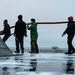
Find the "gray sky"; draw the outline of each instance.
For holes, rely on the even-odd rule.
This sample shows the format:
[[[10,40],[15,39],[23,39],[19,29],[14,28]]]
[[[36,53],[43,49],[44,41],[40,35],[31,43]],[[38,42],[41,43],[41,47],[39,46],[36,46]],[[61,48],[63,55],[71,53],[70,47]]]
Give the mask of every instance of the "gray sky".
[[[66,21],[68,17],[69,16],[73,15],[71,16],[75,17],[75,0],[0,0],[0,30],[4,29],[3,28],[3,21],[4,19],[8,19],[10,26],[16,25],[15,24],[15,23],[17,20],[17,16],[20,14],[24,15],[23,16],[23,20],[26,22],[30,22],[31,17],[32,18],[35,18],[37,22],[40,21]],[[61,24],[63,25],[38,25],[38,30],[39,34],[38,43],[39,47],[46,47],[48,48],[53,46],[57,46],[61,48],[67,48],[67,42],[66,44],[67,38],[66,40],[67,36],[66,34],[63,38],[61,36],[67,25],[65,24]],[[6,42],[8,46],[14,47],[15,46],[15,42],[14,37],[10,37],[7,42]],[[28,36],[29,37],[25,38],[25,47],[30,47],[30,39],[29,30],[28,32]],[[73,43],[75,46],[75,39],[74,37]],[[13,33],[13,30],[12,31]]]

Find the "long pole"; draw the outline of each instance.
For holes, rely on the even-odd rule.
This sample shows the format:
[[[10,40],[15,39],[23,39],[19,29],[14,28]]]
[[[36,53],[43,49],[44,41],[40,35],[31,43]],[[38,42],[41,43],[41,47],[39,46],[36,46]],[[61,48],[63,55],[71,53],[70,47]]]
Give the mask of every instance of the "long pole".
[[[38,24],[61,24],[68,23],[68,21],[65,21],[61,22],[35,22]]]
[[[61,24],[68,23],[68,21],[63,21],[59,22],[35,22],[38,24]],[[10,29],[14,28],[16,26],[11,26]],[[0,33],[1,33],[5,30],[1,30]],[[28,24],[27,22],[26,24]],[[30,22],[29,24],[31,24]],[[74,22],[75,22],[75,21],[74,20]]]

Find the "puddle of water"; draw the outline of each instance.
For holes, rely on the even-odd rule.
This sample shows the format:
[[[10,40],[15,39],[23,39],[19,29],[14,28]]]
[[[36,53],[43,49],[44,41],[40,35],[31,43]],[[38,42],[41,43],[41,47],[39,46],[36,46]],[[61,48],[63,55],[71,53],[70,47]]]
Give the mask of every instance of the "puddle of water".
[[[39,54],[32,54],[26,53],[22,56],[18,56],[6,57],[0,57],[0,75],[3,75],[1,74],[6,75],[4,74],[9,75],[10,72],[10,75],[33,75],[31,74],[35,75],[39,75],[43,74],[43,72],[48,75],[56,75],[59,73],[61,75],[63,75],[67,73],[68,74],[74,74],[75,62],[74,58],[73,57],[75,56],[70,57],[72,56],[69,56],[62,54],[63,55],[59,54],[54,55],[56,54],[41,54],[43,53]],[[4,68],[7,67],[7,69],[5,70],[2,69]],[[55,71],[55,74],[54,73]]]

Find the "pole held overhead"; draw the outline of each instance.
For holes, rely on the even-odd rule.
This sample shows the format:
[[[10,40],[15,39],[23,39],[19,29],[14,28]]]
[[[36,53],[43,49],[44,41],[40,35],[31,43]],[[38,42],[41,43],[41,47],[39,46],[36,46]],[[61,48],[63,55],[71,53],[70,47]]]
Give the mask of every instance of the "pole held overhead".
[[[61,24],[68,23],[68,21],[63,21],[59,22],[35,22],[38,24]],[[11,26],[10,29],[14,28],[16,26]],[[0,33],[1,33],[5,30],[1,30]],[[31,23],[25,23],[28,24],[33,24]],[[75,22],[75,21],[74,20],[74,22]]]

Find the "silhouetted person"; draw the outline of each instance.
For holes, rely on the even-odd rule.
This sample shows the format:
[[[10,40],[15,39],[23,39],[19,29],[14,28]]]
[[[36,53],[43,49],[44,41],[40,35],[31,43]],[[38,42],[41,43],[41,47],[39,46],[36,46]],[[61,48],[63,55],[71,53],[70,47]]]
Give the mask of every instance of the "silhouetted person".
[[[37,24],[35,23],[35,19],[32,18],[31,21],[32,25],[31,23],[30,27],[28,23],[27,27],[29,31],[30,30],[31,43],[31,52],[29,53],[39,53],[37,42],[38,36],[37,28]]]
[[[24,54],[24,44],[23,39],[24,41],[24,35],[26,38],[27,35],[26,24],[22,19],[22,15],[19,15],[18,18],[18,20],[15,25],[15,29],[14,34],[16,38],[15,37],[16,45],[16,49],[15,53],[20,53],[19,44],[20,44],[22,54],[23,52]]]
[[[67,27],[62,36],[66,34],[67,32],[68,37],[67,38],[68,50],[68,52],[64,54],[71,54],[75,52],[75,50],[72,44],[72,41],[74,37],[75,29],[75,25],[73,21],[73,17],[71,16],[69,17],[68,18],[68,23]]]
[[[7,41],[7,40],[10,36],[11,34],[10,27],[8,23],[8,20],[4,20],[3,24],[4,22],[4,29],[0,34],[0,35],[4,35],[3,40],[4,42]]]

